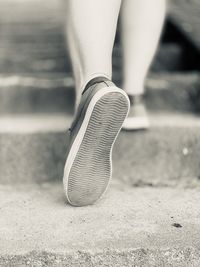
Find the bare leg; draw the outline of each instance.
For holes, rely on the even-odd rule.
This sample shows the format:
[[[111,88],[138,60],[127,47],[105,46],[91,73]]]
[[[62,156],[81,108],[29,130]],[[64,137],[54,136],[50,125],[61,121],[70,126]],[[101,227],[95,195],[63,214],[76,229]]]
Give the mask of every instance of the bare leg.
[[[139,95],[144,93],[144,84],[145,78],[151,63],[157,47],[161,32],[165,16],[166,4],[166,0],[122,0],[122,33],[123,55],[123,68],[124,80],[123,87],[126,92],[131,95]]]
[[[79,101],[81,93],[88,81],[97,76],[104,76],[111,79],[112,73],[112,69],[111,58],[114,40],[121,1],[122,0],[67,0],[66,30],[67,34],[67,41],[69,50],[71,57],[73,70],[75,79],[77,102]]]
[[[129,100],[127,94],[104,77],[111,79],[112,69],[111,58],[121,0],[67,0],[67,33],[69,49],[72,60],[72,64],[75,78],[77,96],[76,100],[78,107],[69,131],[69,140],[67,157],[64,170],[64,175],[63,179],[65,192],[68,201],[71,205],[78,206],[83,206],[92,204],[100,198],[107,188],[111,177],[111,169],[112,148],[129,110]],[[83,89],[85,89],[80,102],[79,101]],[[103,79],[93,79],[103,75]]]

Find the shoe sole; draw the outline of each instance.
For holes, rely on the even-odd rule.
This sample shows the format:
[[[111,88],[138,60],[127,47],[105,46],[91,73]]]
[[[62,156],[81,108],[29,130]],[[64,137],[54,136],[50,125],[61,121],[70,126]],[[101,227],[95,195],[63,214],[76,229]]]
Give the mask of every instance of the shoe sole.
[[[92,98],[87,108],[86,113],[76,137],[73,143],[67,158],[64,170],[64,176],[63,180],[66,196],[69,203],[74,206],[83,206],[95,203],[105,192],[108,186],[112,173],[112,152],[113,146],[129,110],[129,101],[127,96],[121,89],[114,87],[107,87],[99,90]]]

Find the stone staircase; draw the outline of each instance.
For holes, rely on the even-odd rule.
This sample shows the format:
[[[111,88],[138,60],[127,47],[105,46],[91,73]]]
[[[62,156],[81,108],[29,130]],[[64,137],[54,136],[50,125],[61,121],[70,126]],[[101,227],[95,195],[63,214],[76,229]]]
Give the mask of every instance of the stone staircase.
[[[191,4],[197,12],[199,6],[198,1],[192,0],[190,4],[174,1],[162,41],[147,81],[147,92],[146,99],[152,126],[149,132],[121,132],[113,152],[114,170],[112,183],[104,198],[92,206],[81,208],[70,207],[66,202],[62,187],[62,175],[67,145],[67,129],[72,119],[74,98],[73,81],[67,53],[65,49],[63,22],[64,18],[62,3],[56,0],[43,1],[35,0],[0,0],[0,144],[0,266],[60,266],[191,266],[200,267],[200,118],[197,112],[200,106],[200,88],[199,59],[200,44],[197,37],[193,41],[191,31],[200,36],[199,29],[196,25],[195,11],[189,23],[184,15],[187,10],[191,12]],[[114,81],[121,84],[121,55],[118,34],[113,55]],[[180,34],[179,42],[173,37]],[[187,22],[190,26],[190,32],[185,26]]]

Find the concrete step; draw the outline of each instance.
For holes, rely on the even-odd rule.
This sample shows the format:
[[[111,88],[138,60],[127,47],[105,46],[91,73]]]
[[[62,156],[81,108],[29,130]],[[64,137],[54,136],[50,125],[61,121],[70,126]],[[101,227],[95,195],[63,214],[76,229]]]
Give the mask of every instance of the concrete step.
[[[18,74],[22,73],[26,73],[51,72],[61,72],[65,73],[69,71],[70,67],[70,63],[69,56],[66,50],[65,40],[64,33],[61,35],[59,35],[55,38],[50,35],[44,36],[34,36],[21,37],[18,35],[18,41],[9,40],[8,38],[4,39],[0,38],[2,41],[0,45],[0,69],[1,73],[13,73]],[[182,48],[176,44],[172,43],[173,44],[162,44],[159,48],[156,56],[154,61],[152,65],[152,70],[156,72],[166,71],[181,70],[184,59],[184,52]],[[113,68],[116,69],[121,70],[122,66],[122,58],[120,49],[119,44],[116,44],[114,48],[113,59]]]
[[[32,73],[29,75],[0,75],[0,115],[6,114],[41,113],[48,112],[48,113],[57,112],[68,112],[73,110],[74,96],[74,82],[70,74],[67,76],[61,73],[48,74],[42,73],[33,75]],[[170,74],[150,75],[147,80],[147,92],[146,99],[148,110],[156,111],[160,110],[165,111],[180,111],[184,112],[196,110],[200,108],[199,88],[200,76],[198,73],[190,73],[188,74]],[[115,70],[113,77],[116,82],[120,85],[121,77],[121,73]]]
[[[69,61],[65,51],[64,25],[65,11],[61,2],[53,0],[49,4],[46,0],[42,2],[37,0],[35,4],[34,0],[26,3],[23,1],[18,2],[14,1],[5,1],[1,2],[0,21],[0,37],[1,41],[0,48],[0,73],[6,73],[41,72],[41,71],[54,72],[62,71],[66,73],[69,69]],[[194,62],[189,62],[187,57],[188,51],[185,51],[185,46],[181,42],[177,43],[169,43],[171,40],[167,40],[169,44],[164,44],[159,50],[154,63],[152,66],[152,70],[157,71],[168,71],[181,70],[185,69],[186,65],[190,65],[188,68],[193,70],[198,65]],[[114,55],[113,66],[121,69],[121,58],[119,59]],[[30,53],[27,54],[22,47],[27,46],[28,43],[30,47]],[[191,53],[190,58],[197,59],[196,54]],[[173,10],[170,13],[170,19],[175,17]],[[43,49],[42,47],[43,54],[39,49],[42,43]],[[58,45],[62,49],[57,51]],[[32,49],[37,52],[34,54],[32,53]],[[55,47],[55,51],[53,49],[49,47]],[[180,7],[180,13],[183,13]],[[117,37],[117,43],[119,41]]]
[[[185,190],[179,189],[132,188],[119,183],[112,183],[104,198],[92,206],[81,208],[74,208],[66,204],[61,184],[46,184],[39,186],[35,185],[9,186],[0,186],[0,266],[32,266],[36,267],[84,266],[90,267],[109,266],[119,267],[124,266],[146,266],[200,267],[200,230],[199,207],[200,195],[198,189],[189,189]]]
[[[122,181],[126,184],[137,186],[144,186],[146,185],[160,187],[165,186],[169,187],[194,188],[200,186],[200,166],[199,162],[200,154],[200,118],[190,114],[178,114],[172,113],[162,114],[150,114],[152,129],[146,132],[121,132],[113,151],[114,169],[114,175],[115,179]],[[29,183],[31,182],[40,183],[48,181],[61,181],[62,177],[68,140],[67,128],[69,127],[72,117],[71,115],[61,114],[55,114],[43,115],[41,114],[36,116],[30,115],[3,117],[0,118],[0,182],[1,184],[24,183]]]
[[[27,0],[29,1],[23,0],[1,0],[0,3],[1,8],[0,9],[0,23],[3,24],[23,24],[21,23],[27,24],[31,23],[32,24],[38,24],[51,21],[57,22],[62,20],[63,19],[63,15],[62,15],[64,10],[62,1],[52,0],[45,1],[35,0]]]
[[[169,16],[170,14],[170,19],[176,26],[180,31],[193,45],[198,51],[200,54],[200,22],[199,18],[200,10],[200,2],[197,0],[189,0],[191,1],[183,0],[173,0],[175,1],[171,1],[170,5]]]

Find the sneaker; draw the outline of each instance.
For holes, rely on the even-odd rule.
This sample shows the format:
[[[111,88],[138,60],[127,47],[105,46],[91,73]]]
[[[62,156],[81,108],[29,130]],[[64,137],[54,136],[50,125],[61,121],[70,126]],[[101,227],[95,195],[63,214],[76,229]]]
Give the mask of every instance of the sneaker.
[[[130,96],[129,94],[130,105],[130,109],[129,114],[125,121],[124,120],[123,129],[128,130],[134,130],[147,129],[150,127],[150,123],[147,114],[146,107],[145,107],[143,95],[134,96]]]
[[[97,82],[97,79],[94,79],[93,83],[91,82],[89,87],[84,90],[76,115],[70,130],[70,134],[68,154],[64,170],[64,175],[63,180],[65,193],[69,203],[74,206],[83,206],[92,204],[98,200],[107,189],[112,173],[112,151],[113,145],[118,135],[129,110],[129,100],[127,94],[122,90],[118,88],[110,81],[106,79]]]

